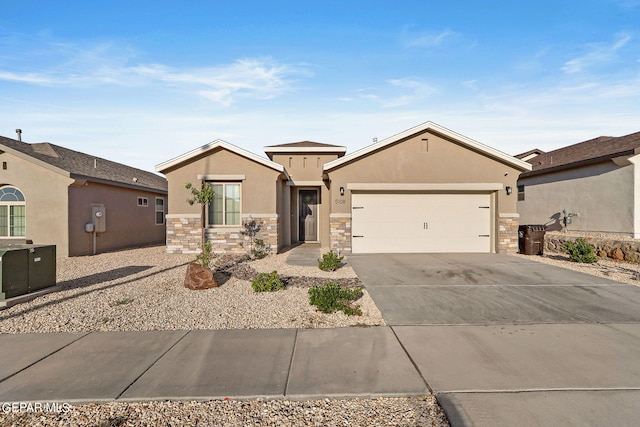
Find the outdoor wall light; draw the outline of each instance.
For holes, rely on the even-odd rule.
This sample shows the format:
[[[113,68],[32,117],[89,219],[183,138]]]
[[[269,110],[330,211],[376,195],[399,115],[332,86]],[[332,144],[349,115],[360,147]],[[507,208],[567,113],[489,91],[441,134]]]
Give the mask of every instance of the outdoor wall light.
[[[510,186],[506,186],[506,193],[507,195],[511,195],[512,193],[512,187]]]
[[[339,192],[340,190],[340,195],[343,196],[344,196],[345,190],[344,192],[344,187],[340,187]]]

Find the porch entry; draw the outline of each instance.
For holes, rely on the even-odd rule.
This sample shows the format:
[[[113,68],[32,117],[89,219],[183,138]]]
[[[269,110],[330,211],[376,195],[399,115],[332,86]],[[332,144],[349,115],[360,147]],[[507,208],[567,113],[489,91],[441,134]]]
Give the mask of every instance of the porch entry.
[[[301,189],[298,194],[299,216],[298,214],[299,232],[299,240],[303,242],[313,242],[318,241],[318,189]]]

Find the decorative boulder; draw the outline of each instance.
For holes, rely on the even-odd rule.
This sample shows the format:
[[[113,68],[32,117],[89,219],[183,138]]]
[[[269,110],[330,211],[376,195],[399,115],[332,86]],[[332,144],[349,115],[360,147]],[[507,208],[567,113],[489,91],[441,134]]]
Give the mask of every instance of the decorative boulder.
[[[193,290],[200,290],[218,287],[218,285],[213,275],[213,270],[195,263],[188,264],[184,285],[187,288]]]
[[[609,256],[614,259],[617,260],[621,261],[624,260],[624,255],[623,251],[619,248],[615,248],[610,254]]]

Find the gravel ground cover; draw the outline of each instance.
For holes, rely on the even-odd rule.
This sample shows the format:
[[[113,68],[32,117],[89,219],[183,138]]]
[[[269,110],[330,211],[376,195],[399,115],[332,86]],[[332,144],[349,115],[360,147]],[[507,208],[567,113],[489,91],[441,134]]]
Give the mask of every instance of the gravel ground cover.
[[[237,263],[238,259],[233,257],[222,257],[218,262],[216,277],[221,286],[214,289],[195,291],[184,288],[183,284],[187,263],[193,259],[192,255],[166,254],[164,247],[151,247],[108,253],[85,257],[59,258],[57,265],[57,281],[61,290],[0,311],[0,333],[172,330],[294,328],[340,327],[362,325],[384,325],[381,314],[366,291],[359,301],[363,316],[347,316],[342,313],[323,314],[309,304],[308,287],[334,281],[344,286],[356,286],[361,283],[350,266],[343,266],[335,272],[324,272],[314,267],[296,267],[285,264],[287,253],[273,255],[258,261]],[[254,293],[250,281],[260,273],[274,270],[281,274],[288,285],[287,290],[271,293]]]
[[[559,253],[548,253],[542,256],[536,256],[517,254],[512,255],[543,263],[548,264],[581,272],[604,278],[634,285],[640,285],[640,264],[631,263],[622,261],[616,261],[611,259],[601,258],[596,263],[578,263],[571,261],[568,255]]]
[[[308,302],[308,287],[334,281],[345,287],[361,286],[352,268],[345,264],[335,272],[324,272],[314,267],[299,267],[286,264],[287,253],[270,256],[262,260],[238,263],[235,257],[223,257],[217,260],[216,280],[221,284],[219,288],[201,291],[190,291],[182,286],[187,265],[194,257],[190,255],[165,254],[164,247],[152,247],[102,254],[91,257],[60,258],[57,265],[57,280],[61,290],[15,306],[0,312],[0,333],[161,330],[174,329],[217,329],[334,327],[384,324],[381,314],[365,290],[362,298],[358,301],[364,316],[346,316],[341,313],[327,314],[317,312]],[[422,397],[299,401],[277,400],[226,400],[203,402],[115,402],[104,404],[71,405],[63,412],[24,411],[20,412],[0,412],[0,426],[95,426],[106,427],[129,426],[365,426],[424,426],[445,427],[449,425],[444,413],[433,396]],[[287,285],[287,290],[272,293],[254,293],[249,282],[259,273],[277,270]]]
[[[133,426],[305,426],[407,426],[444,427],[449,425],[445,415],[433,396],[424,397],[328,400],[330,399],[303,402],[282,400],[264,401],[242,401],[236,400],[201,402],[163,402],[94,404],[77,406],[71,406],[67,413],[37,413],[33,412],[7,414],[0,422],[0,426],[98,426],[102,427]]]

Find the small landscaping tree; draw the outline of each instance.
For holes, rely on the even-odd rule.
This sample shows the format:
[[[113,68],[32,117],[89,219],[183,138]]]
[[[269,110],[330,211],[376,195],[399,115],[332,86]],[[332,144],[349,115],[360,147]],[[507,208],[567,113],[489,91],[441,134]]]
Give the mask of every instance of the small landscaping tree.
[[[205,221],[205,209],[213,200],[215,194],[212,186],[209,185],[202,181],[201,188],[199,189],[194,186],[190,183],[185,183],[185,188],[191,191],[192,198],[186,200],[189,205],[196,203],[201,204],[201,225],[202,229],[201,242],[201,247],[204,252],[205,248],[205,230],[206,226]]]
[[[270,253],[271,249],[270,245],[265,244],[263,239],[257,238],[259,232],[261,228],[257,223],[255,219],[252,218],[244,223],[244,229],[240,232],[243,236],[247,236],[249,238],[250,250],[250,258],[260,259],[264,258]],[[244,244],[241,241],[240,246],[244,248]]]

